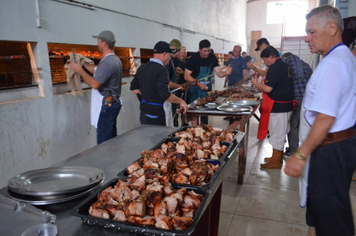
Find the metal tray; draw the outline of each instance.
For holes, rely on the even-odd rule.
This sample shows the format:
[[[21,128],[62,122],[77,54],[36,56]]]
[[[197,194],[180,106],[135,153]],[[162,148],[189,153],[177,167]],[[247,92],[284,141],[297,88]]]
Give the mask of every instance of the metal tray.
[[[204,197],[198,209],[193,218],[193,222],[191,226],[186,229],[182,230],[170,230],[157,228],[153,226],[148,226],[126,222],[119,221],[94,217],[89,215],[89,208],[97,199],[97,195],[105,189],[110,186],[114,186],[120,178],[115,178],[110,181],[99,189],[93,194],[86,199],[76,207],[70,211],[71,216],[79,217],[85,224],[110,230],[139,234],[146,235],[175,236],[190,235],[194,230],[200,218],[203,214],[208,204],[207,200],[209,196],[209,193],[201,189],[196,188],[192,187],[185,187],[188,191],[192,190],[197,193],[203,195]],[[173,188],[179,188],[178,186]]]
[[[55,224],[56,220],[56,216],[46,211],[41,210],[31,205],[25,204],[6,197],[0,194],[0,210],[1,224],[7,227],[0,227],[0,235],[17,236],[21,235],[23,231],[32,226],[43,223],[50,223]]]
[[[29,171],[17,175],[9,180],[8,184],[8,188],[11,192],[24,195],[33,196],[50,196],[67,194],[87,190],[99,184],[104,178],[104,172],[97,168],[81,166],[67,166],[63,167],[49,168]]]
[[[246,106],[234,104],[229,104],[227,105],[222,105],[217,108],[218,110],[228,112],[248,112],[252,111],[252,107],[250,106]]]
[[[36,196],[30,196],[14,193],[9,190],[8,191],[9,197],[17,201],[29,204],[36,205],[47,205],[65,202],[73,200],[87,195],[94,192],[99,186],[100,185],[97,185],[87,190],[73,194],[64,195],[60,195],[60,197],[56,196],[52,196],[44,198],[43,198]]]
[[[228,101],[227,99],[226,103],[235,105],[246,106],[254,106],[259,105],[261,101],[244,100],[238,100]]]
[[[214,165],[219,164],[219,166],[217,170],[216,170],[214,174],[209,181],[209,182],[204,185],[193,185],[179,184],[172,182],[170,183],[175,186],[194,187],[207,189],[212,185],[222,169],[227,156],[229,155],[232,150],[234,146],[233,140],[232,142],[221,142],[221,145],[225,145],[228,147],[227,148],[224,154],[218,159],[204,159],[209,163],[213,163]],[[150,149],[148,150],[153,150],[161,148],[161,144],[171,142],[175,143],[179,143],[177,142],[182,138],[178,137],[179,138],[175,137],[176,138],[170,137],[172,138],[166,138]],[[123,178],[130,178],[130,177],[127,171],[127,167],[117,174],[118,177]],[[135,161],[139,161],[142,157],[140,157]]]
[[[195,110],[215,110],[216,108],[216,106],[211,106],[201,105],[203,106],[199,105],[192,105],[188,107],[190,108],[188,109]]]

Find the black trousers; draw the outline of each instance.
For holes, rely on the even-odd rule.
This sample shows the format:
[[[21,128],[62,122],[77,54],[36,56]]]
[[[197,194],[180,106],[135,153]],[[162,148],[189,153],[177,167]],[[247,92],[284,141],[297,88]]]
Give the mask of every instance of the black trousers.
[[[141,124],[145,124],[156,125],[166,126],[165,116],[160,116],[156,118],[152,118],[148,116],[147,116],[143,113],[141,112],[140,116],[140,120]]]
[[[307,224],[316,228],[316,235],[321,236],[354,236],[354,225],[349,193],[352,176],[356,166],[356,136],[346,140],[318,147],[311,155],[310,164],[308,186],[308,192],[306,218]]]

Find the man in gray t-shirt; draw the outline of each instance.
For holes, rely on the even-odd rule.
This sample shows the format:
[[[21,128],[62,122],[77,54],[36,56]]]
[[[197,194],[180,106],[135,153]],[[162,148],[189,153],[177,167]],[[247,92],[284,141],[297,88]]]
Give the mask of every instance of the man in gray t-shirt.
[[[92,88],[92,116],[95,109],[93,105],[96,102],[95,99],[100,99],[102,104],[97,123],[97,144],[101,143],[118,135],[117,134],[116,120],[121,108],[120,96],[121,96],[122,66],[120,59],[114,54],[115,38],[114,34],[110,31],[104,30],[97,36],[92,37],[98,39],[98,43],[97,43],[99,50],[103,55],[103,57],[96,68],[85,63],[85,69],[94,75],[93,77],[86,72],[80,65],[73,62],[70,63],[70,67],[77,73],[80,74],[84,81]],[[96,96],[93,94],[99,94]]]

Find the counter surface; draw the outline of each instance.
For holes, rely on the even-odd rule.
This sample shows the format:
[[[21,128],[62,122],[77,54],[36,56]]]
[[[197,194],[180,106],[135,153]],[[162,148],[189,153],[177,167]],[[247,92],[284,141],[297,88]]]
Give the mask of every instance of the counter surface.
[[[171,128],[160,126],[143,125],[105,142],[90,149],[74,156],[54,166],[87,166],[99,168],[105,172],[105,179],[102,184],[106,183],[112,179],[117,177],[118,173],[140,157],[140,153],[145,149],[150,149],[165,138],[170,134],[178,129],[177,127]],[[104,230],[101,228],[93,227],[85,224],[77,217],[71,216],[69,212],[88,196],[86,196],[67,202],[54,204],[43,206],[36,206],[37,208],[48,211],[56,216],[56,222],[58,230],[58,236],[68,236],[73,235],[77,236],[100,235],[139,235],[134,233],[127,233],[110,230]],[[221,184],[223,177],[222,172],[210,192],[213,196],[216,190]],[[8,198],[7,187],[0,189],[0,193]],[[237,146],[235,150],[231,155],[229,163],[233,163],[233,161],[236,156]],[[243,144],[244,134],[239,132],[239,141]],[[0,226],[8,228],[10,226]]]

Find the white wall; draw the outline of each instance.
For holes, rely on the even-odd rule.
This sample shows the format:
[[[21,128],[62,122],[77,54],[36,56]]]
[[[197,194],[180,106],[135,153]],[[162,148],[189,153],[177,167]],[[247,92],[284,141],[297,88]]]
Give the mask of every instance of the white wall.
[[[0,40],[35,42],[34,52],[44,92],[44,97],[40,97],[39,90],[35,88],[36,96],[32,99],[19,100],[0,104],[0,188],[6,186],[9,179],[20,172],[51,166],[92,147],[96,144],[96,130],[90,126],[90,90],[86,91],[83,97],[74,97],[69,93],[58,95],[53,95],[47,45],[48,42],[57,43],[96,45],[96,40],[91,37],[104,29],[112,30],[116,35],[118,47],[147,48],[152,49],[156,42],[162,40],[169,41],[173,38],[179,38],[189,51],[197,51],[199,41],[206,38],[211,41],[212,47],[216,53],[226,53],[231,50],[235,44],[246,45],[246,1],[225,0],[221,1],[211,0],[189,0],[175,1],[153,0],[148,1],[132,0],[87,0],[82,2],[94,5],[93,10],[62,3],[52,0],[39,0],[40,16],[43,24],[41,28],[36,27],[36,0],[0,0]],[[137,99],[129,90],[129,85],[123,85],[122,97],[125,102],[118,118],[118,134],[123,133],[139,125],[138,115],[139,111]],[[24,90],[20,89],[13,92],[19,96]],[[8,91],[1,91],[0,96],[6,96]],[[139,54],[139,50],[135,50],[135,56]]]

